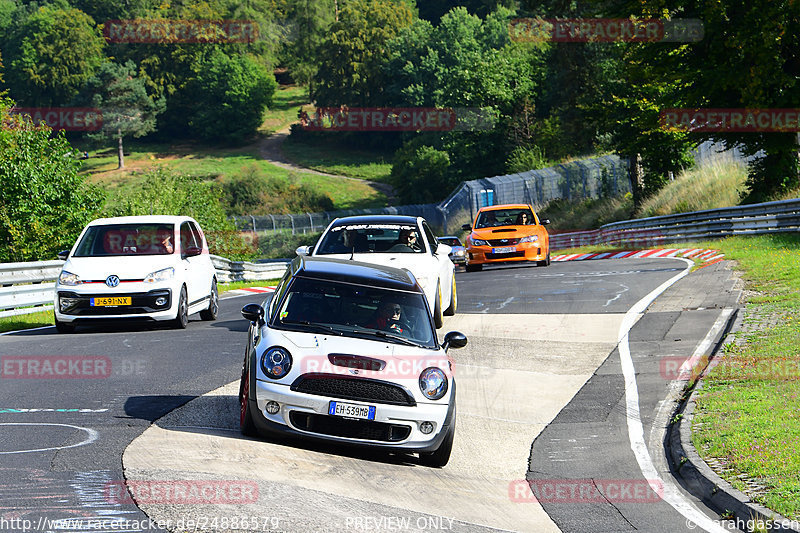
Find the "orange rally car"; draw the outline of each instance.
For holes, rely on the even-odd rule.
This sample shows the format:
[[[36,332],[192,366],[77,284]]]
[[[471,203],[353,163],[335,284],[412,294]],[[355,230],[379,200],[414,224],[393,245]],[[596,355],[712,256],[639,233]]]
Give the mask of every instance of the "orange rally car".
[[[508,204],[483,207],[477,212],[473,227],[466,223],[462,228],[470,233],[465,242],[467,254],[466,263],[467,272],[480,270],[484,264],[488,264],[513,261],[535,261],[539,267],[550,265],[549,236],[544,226],[550,222],[546,219],[540,220],[530,205],[524,204]]]

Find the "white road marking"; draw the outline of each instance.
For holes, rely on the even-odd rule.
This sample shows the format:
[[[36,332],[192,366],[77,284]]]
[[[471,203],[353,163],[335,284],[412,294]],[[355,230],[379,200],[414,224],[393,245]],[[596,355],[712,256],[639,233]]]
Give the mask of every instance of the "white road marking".
[[[0,426],[34,426],[38,427],[45,426],[59,426],[73,428],[87,433],[87,438],[77,444],[45,448],[24,450],[6,451],[0,451],[0,455],[9,454],[34,453],[34,452],[51,451],[72,448],[90,444],[98,439],[99,435],[97,431],[92,429],[83,427],[66,424],[48,423],[0,423]]]
[[[705,531],[727,533],[727,530],[706,515],[681,493],[670,478],[662,478],[655,467],[644,439],[644,431],[640,414],[638,388],[629,343],[629,331],[640,315],[659,295],[676,282],[688,274],[693,262],[687,259],[683,259],[687,264],[686,269],[672,277],[636,303],[626,314],[619,331],[619,351],[622,369],[625,381],[626,413],[630,445],[642,473],[656,493],[663,486],[662,499],[682,515]]]

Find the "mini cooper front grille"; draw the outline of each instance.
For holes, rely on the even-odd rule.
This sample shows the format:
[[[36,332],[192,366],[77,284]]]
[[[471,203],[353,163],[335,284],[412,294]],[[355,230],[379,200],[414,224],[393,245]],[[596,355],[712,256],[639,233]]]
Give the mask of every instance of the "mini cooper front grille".
[[[415,406],[416,402],[409,392],[401,386],[377,380],[336,376],[306,374],[297,379],[292,385],[291,390],[304,393],[358,401],[400,405]]]
[[[496,247],[515,245],[519,243],[520,238],[510,238],[506,239],[497,239],[488,241],[491,246]]]
[[[301,430],[319,434],[345,438],[389,442],[397,442],[407,439],[411,431],[410,426],[363,420],[358,420],[332,416],[292,411],[290,415],[291,424]]]

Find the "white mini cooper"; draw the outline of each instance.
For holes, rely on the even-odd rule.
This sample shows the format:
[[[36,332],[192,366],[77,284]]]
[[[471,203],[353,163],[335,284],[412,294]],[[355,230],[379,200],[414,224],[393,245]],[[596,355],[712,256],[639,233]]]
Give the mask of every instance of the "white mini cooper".
[[[215,320],[218,312],[218,297],[215,269],[211,261],[205,236],[196,221],[190,217],[168,216],[133,216],[98,219],[90,222],[82,232],[71,251],[59,253],[59,257],[66,260],[56,283],[54,300],[56,329],[63,333],[74,331],[75,325],[107,320],[130,320],[171,321],[177,328],[186,328],[189,314],[198,313],[205,320]]]
[[[455,392],[454,363],[447,349],[464,347],[468,339],[458,331],[446,334],[441,345],[438,340],[426,296],[410,271],[353,261],[300,256],[293,261],[271,298],[262,305],[250,304],[244,307],[241,314],[251,322],[240,384],[240,423],[243,434],[288,435],[418,453],[422,464],[439,468],[449,461],[455,430]]]

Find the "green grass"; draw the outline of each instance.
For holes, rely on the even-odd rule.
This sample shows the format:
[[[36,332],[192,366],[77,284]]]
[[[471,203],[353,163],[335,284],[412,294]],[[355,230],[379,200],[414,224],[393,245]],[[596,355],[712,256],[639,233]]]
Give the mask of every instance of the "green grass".
[[[286,156],[298,165],[322,172],[374,181],[387,182],[391,171],[393,152],[355,149],[338,141],[334,132],[324,136],[320,135],[309,139],[297,139],[291,136],[284,143],[282,148]]]
[[[678,174],[675,180],[669,183],[656,195],[646,200],[642,205],[637,215],[639,218],[734,206],[740,203],[740,193],[744,188],[746,177],[746,169],[744,165],[729,159],[722,158]]]
[[[54,323],[54,315],[52,310],[35,312],[23,315],[4,317],[0,317],[0,333],[4,332],[35,328],[45,326],[52,326]]]
[[[258,132],[264,134],[270,134],[288,127],[290,124],[298,121],[298,113],[301,108],[309,104],[309,100],[306,88],[298,86],[281,86],[274,94],[272,104],[265,114],[263,123]]]

